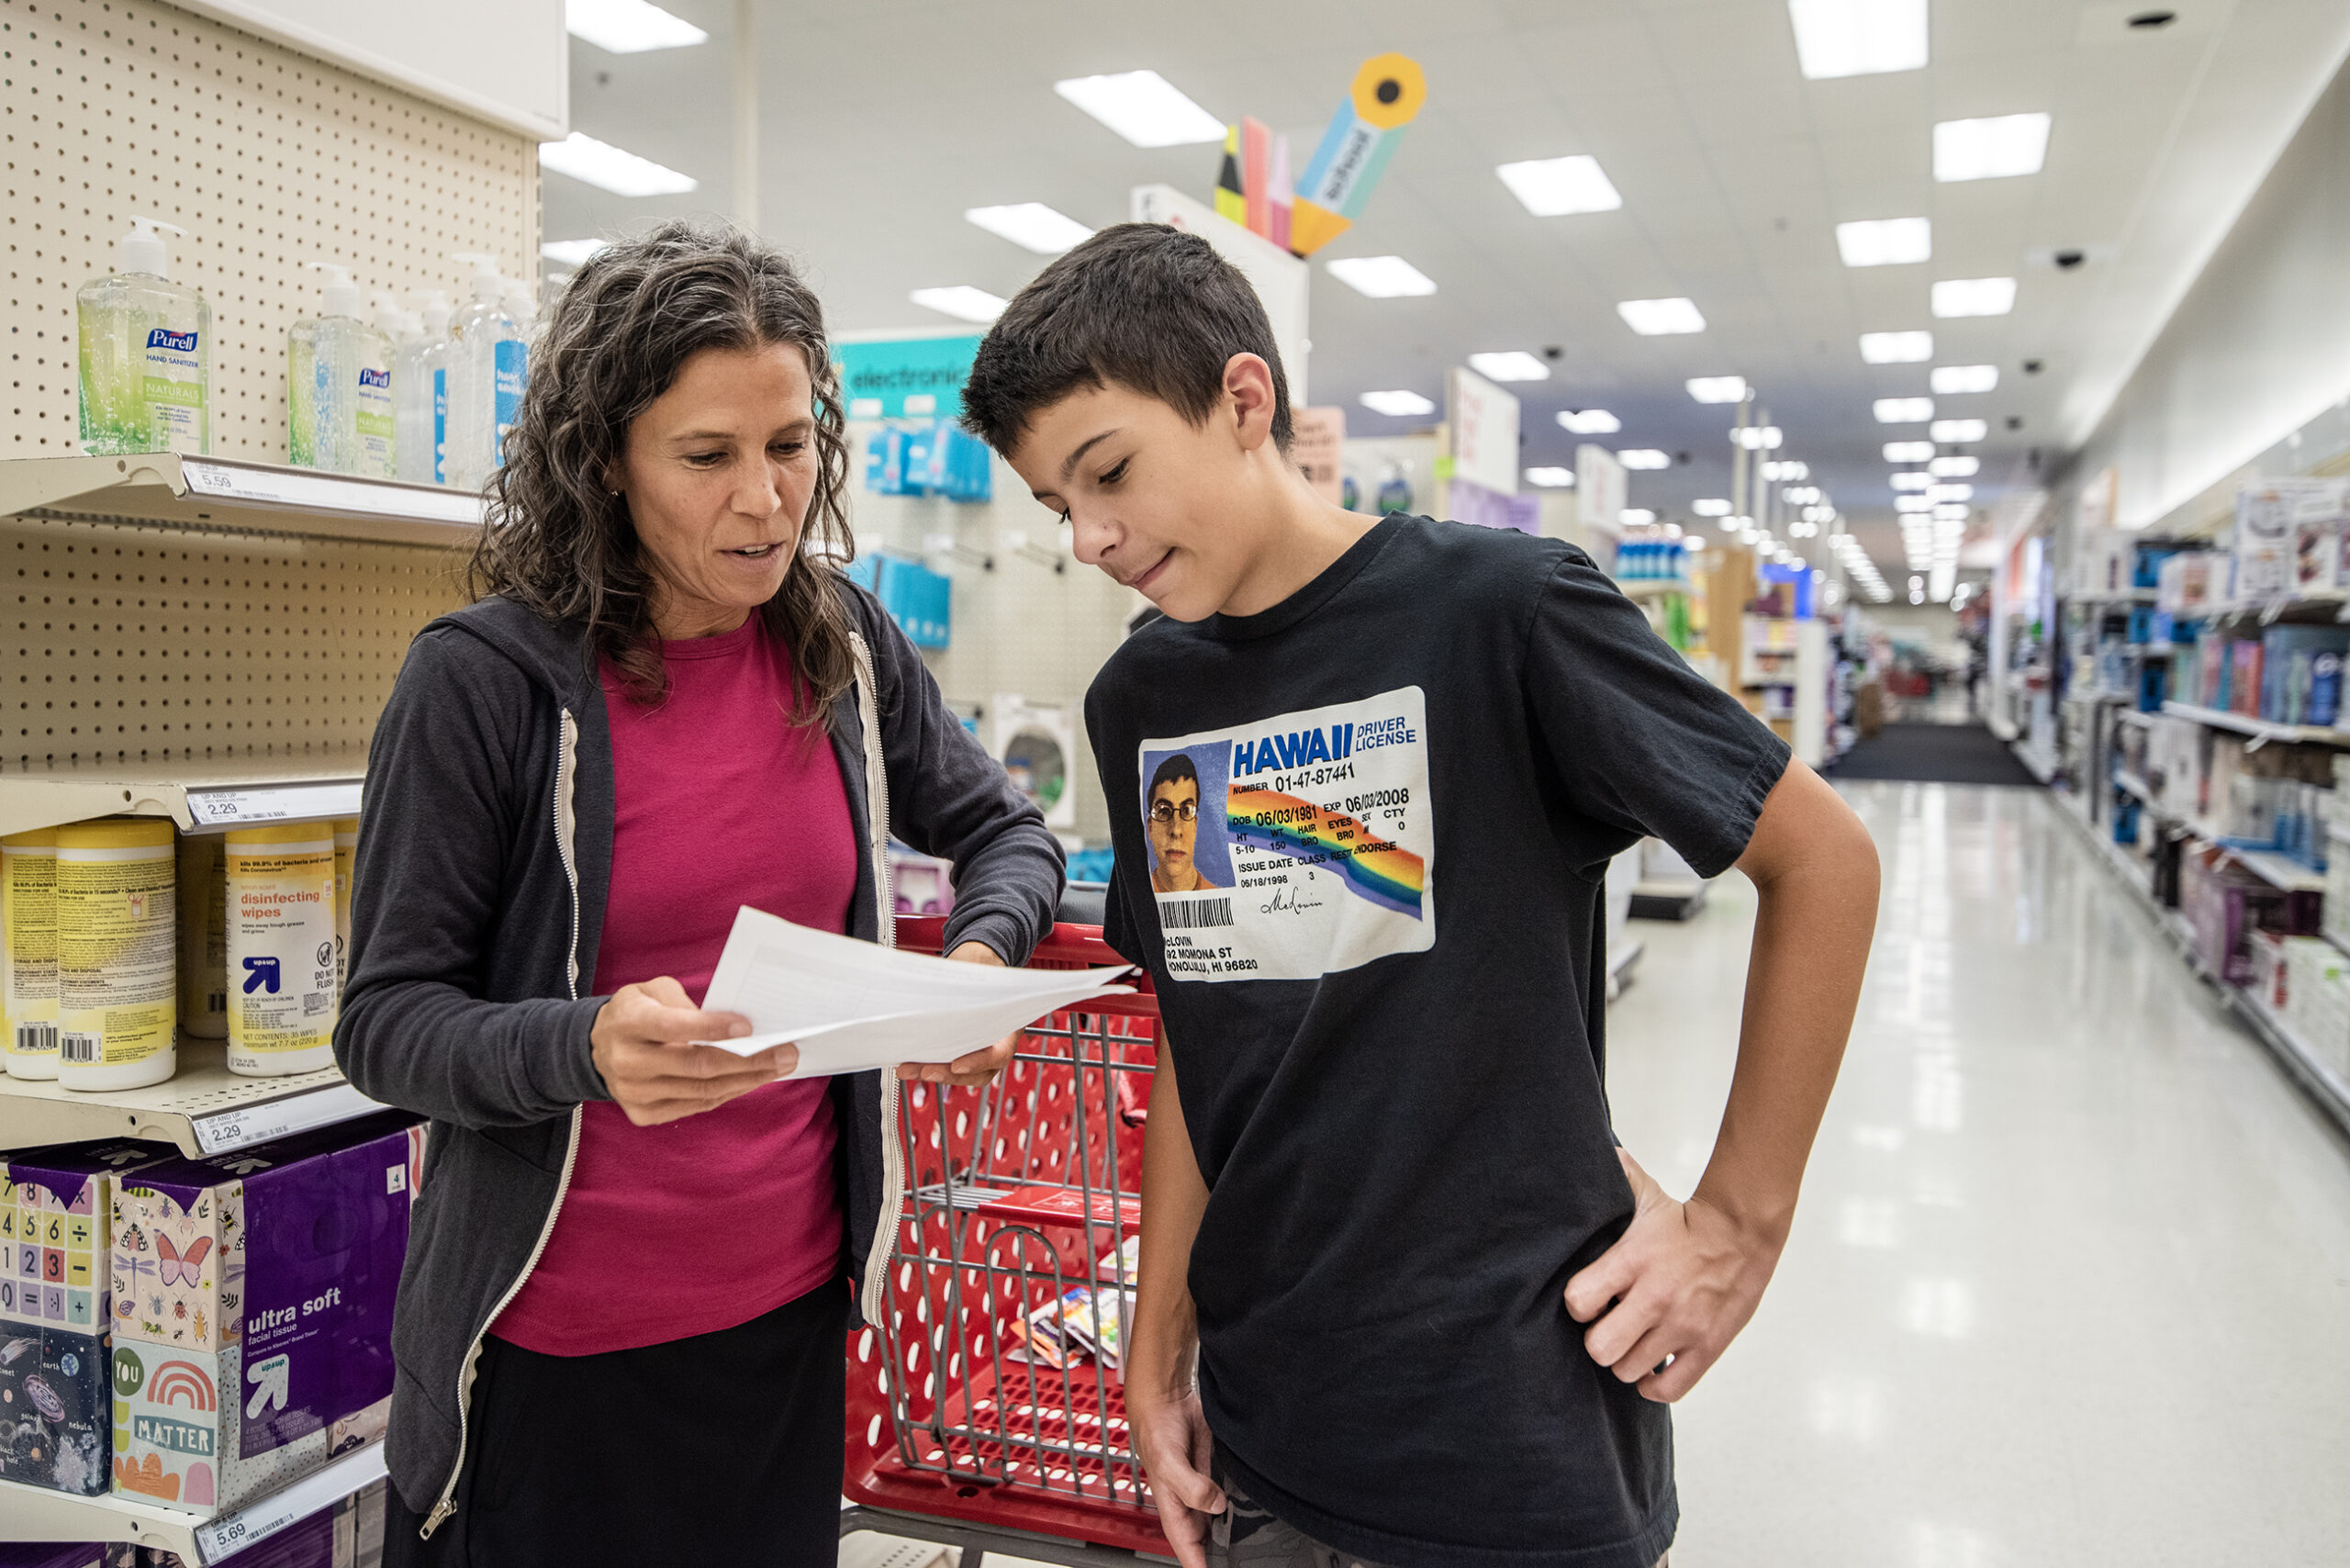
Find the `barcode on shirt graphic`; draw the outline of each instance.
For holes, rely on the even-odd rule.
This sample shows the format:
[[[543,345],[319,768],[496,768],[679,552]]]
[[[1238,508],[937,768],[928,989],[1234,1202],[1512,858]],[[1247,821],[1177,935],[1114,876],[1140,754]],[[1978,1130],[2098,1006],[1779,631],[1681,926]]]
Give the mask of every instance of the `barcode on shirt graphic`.
[[[39,1023],[19,1023],[15,1029],[15,1049],[21,1054],[45,1054],[59,1049],[59,1025],[53,1022]]]
[[[1234,924],[1231,896],[1160,904],[1162,928],[1173,930],[1188,930]]]
[[[67,1032],[62,1035],[62,1058],[64,1062],[89,1064],[98,1060],[102,1036],[96,1033],[80,1032]]]

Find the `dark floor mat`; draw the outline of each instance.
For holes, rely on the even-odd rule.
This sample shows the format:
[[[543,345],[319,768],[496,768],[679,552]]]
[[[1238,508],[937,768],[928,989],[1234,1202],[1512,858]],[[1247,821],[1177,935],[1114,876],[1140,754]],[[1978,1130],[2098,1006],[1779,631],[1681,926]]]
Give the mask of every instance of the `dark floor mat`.
[[[1877,737],[1862,740],[1826,771],[1837,779],[1947,782],[1961,784],[2036,786],[2036,781],[2004,744],[1981,724],[1949,725],[1918,722],[1886,723]]]

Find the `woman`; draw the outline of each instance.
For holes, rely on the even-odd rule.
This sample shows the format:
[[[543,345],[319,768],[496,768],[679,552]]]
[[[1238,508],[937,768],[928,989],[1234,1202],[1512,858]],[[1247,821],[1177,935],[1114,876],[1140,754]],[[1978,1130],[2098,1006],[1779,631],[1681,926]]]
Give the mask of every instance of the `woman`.
[[[344,1071],[366,1093],[434,1119],[395,1318],[389,1562],[416,1563],[832,1562],[837,1532],[848,1274],[878,1314],[887,1141],[895,1136],[897,1081],[878,1074],[796,1081],[790,1045],[746,1058],[692,1042],[747,1034],[745,1020],[696,1008],[739,905],[873,941],[890,929],[884,846],[890,832],[957,866],[951,958],[1019,964],[1048,924],[1061,885],[1061,853],[1036,812],[954,718],[905,637],[832,563],[846,554],[847,447],[818,303],[780,254],[744,236],[675,224],[590,260],[555,306],[472,566],[479,602],[431,624],[413,644],[374,739],[354,883],[351,976],[335,1039]],[[979,1084],[1008,1058],[1009,1045],[898,1076]]]

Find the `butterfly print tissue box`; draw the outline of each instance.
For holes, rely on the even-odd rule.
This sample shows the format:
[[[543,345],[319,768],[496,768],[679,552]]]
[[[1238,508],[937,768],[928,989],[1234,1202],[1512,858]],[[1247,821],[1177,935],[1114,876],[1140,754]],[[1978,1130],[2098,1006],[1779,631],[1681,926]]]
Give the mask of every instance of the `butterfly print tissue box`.
[[[132,1174],[117,1182],[112,1211],[112,1326],[116,1336],[213,1353],[241,1338],[245,1263],[244,1172],[272,1168],[270,1159],[241,1152],[196,1160],[173,1159]]]
[[[109,1324],[110,1211],[115,1182],[121,1174],[171,1157],[170,1148],[147,1142],[60,1146],[12,1153],[0,1161],[0,1320],[68,1328],[83,1334],[104,1334]]]

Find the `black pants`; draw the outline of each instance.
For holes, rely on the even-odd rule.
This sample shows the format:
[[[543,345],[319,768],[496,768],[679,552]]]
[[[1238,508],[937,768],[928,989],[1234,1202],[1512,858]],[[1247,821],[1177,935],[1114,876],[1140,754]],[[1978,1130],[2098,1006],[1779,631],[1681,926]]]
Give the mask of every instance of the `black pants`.
[[[389,1488],[384,1568],[650,1568],[651,1564],[738,1562],[766,1568],[831,1568],[836,1560],[843,1450],[847,1287],[836,1281],[735,1328],[636,1350],[580,1357],[548,1357],[492,1338],[486,1340],[471,1402],[468,1451],[456,1495],[457,1510],[426,1542],[418,1539],[422,1518]]]

